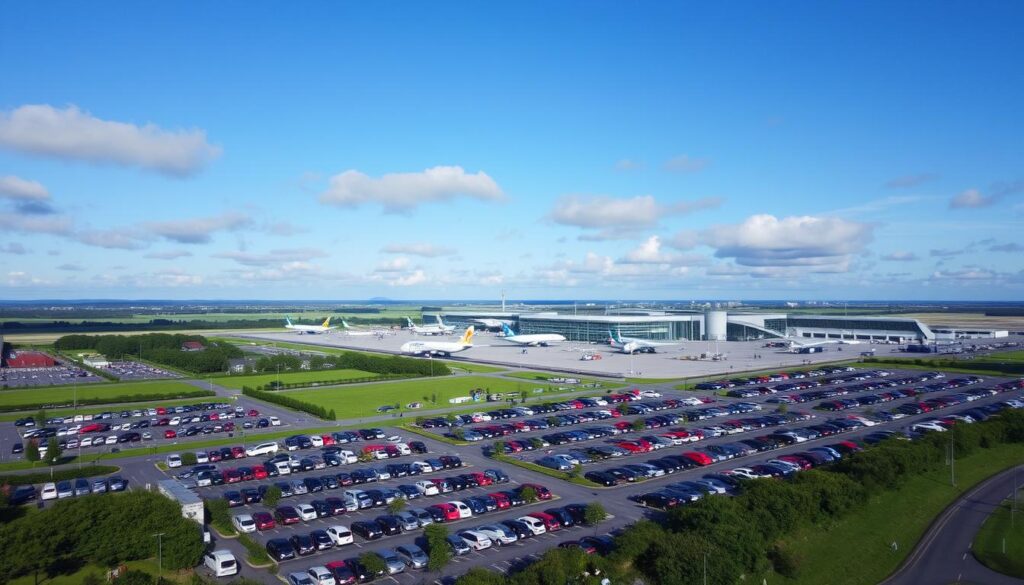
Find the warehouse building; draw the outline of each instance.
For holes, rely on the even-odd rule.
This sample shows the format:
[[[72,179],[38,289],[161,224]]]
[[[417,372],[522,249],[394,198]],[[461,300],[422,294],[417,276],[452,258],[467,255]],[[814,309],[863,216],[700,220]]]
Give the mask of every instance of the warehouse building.
[[[54,358],[42,352],[17,350],[11,352],[7,357],[5,361],[7,368],[37,368],[52,367],[56,365]]]

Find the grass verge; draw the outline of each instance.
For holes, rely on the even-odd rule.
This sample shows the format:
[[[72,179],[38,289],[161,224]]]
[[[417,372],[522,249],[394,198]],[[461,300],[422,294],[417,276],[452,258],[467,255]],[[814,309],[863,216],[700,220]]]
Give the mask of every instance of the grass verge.
[[[457,440],[416,427],[414,425],[406,423],[406,424],[397,425],[398,427],[409,432],[434,440],[455,446],[468,446],[472,444],[471,442]]]
[[[95,565],[88,565],[72,572],[64,574],[56,573],[52,575],[41,574],[37,583],[32,575],[26,575],[8,582],[9,585],[81,585],[89,574],[96,575],[101,583],[106,583],[106,568]],[[152,575],[154,582],[158,573],[158,563],[156,558],[124,562],[124,565],[130,570],[137,570]],[[165,568],[160,572],[161,580],[184,584],[190,583],[193,574],[192,570],[173,572]]]
[[[1018,505],[1016,513],[1012,512],[1012,500],[1008,500],[992,513],[975,536],[971,550],[979,562],[997,572],[1019,578],[1024,578],[1024,507],[1018,495]]]
[[[816,527],[804,528],[782,540],[783,544],[799,561],[797,577],[793,579],[775,575],[768,578],[768,582],[798,585],[850,585],[880,582],[897,568],[912,550],[932,521],[951,503],[976,484],[998,472],[1024,460],[1024,445],[1006,444],[989,449],[982,449],[956,462],[957,486],[950,486],[949,470],[938,471],[910,478],[900,489],[878,494],[859,510],[837,521],[827,529]],[[890,545],[894,542],[898,545],[895,553]]]
[[[217,384],[228,388],[241,389],[244,385],[254,388],[266,385],[279,380],[281,384],[302,384],[315,385],[342,384],[349,380],[362,379],[366,381],[379,377],[379,374],[353,369],[335,369],[333,370],[325,370],[294,372],[286,372],[279,375],[275,373],[251,375],[239,375],[217,378]]]
[[[247,563],[256,568],[270,566],[272,562],[264,547],[261,546],[246,534],[238,534],[238,541],[247,549]]]
[[[513,458],[506,455],[501,455],[495,454],[492,459],[505,463],[565,481],[590,488],[602,487],[597,484],[581,477],[573,477],[568,473],[555,470],[529,462]]]
[[[0,392],[0,411],[32,410],[42,407],[50,408],[71,406],[77,399],[78,404],[100,404],[120,402],[141,402],[153,400],[164,400],[202,396],[214,396],[213,392],[197,388],[184,382],[161,380],[163,381],[118,383],[95,383],[77,386],[37,387],[21,390],[7,390]]]
[[[147,403],[131,402],[122,404],[116,403],[95,407],[89,407],[50,409],[46,409],[47,416],[68,416],[78,414],[96,414],[106,412],[115,412],[123,410],[134,410],[142,408],[154,408],[158,406],[180,406],[218,402],[227,402],[223,399],[178,399],[176,400],[160,400]],[[16,412],[18,413],[0,414],[0,422],[10,422],[27,416],[25,412]]]
[[[42,472],[30,474],[23,474],[4,476],[0,476],[0,485],[27,485],[61,481],[80,478],[112,474],[120,471],[120,467],[103,465],[92,465],[79,469],[52,469],[48,472]]]

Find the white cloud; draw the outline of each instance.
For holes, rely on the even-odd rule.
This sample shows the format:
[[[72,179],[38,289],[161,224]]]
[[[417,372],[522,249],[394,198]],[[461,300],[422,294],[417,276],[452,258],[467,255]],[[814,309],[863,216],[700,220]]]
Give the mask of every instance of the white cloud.
[[[0,246],[0,253],[6,254],[19,255],[23,255],[27,253],[26,248],[21,244],[16,242],[12,242],[2,246]]]
[[[168,131],[153,124],[139,125],[100,119],[71,105],[64,109],[57,109],[48,105],[26,105],[6,113],[0,113],[0,145],[16,151],[94,163],[134,166],[155,170],[169,175],[184,176],[195,173],[221,154],[221,148],[207,143],[205,131],[197,129]]]
[[[188,257],[193,256],[191,252],[183,250],[168,250],[166,251],[151,252],[144,255],[145,258],[167,260],[172,260],[184,257]]]
[[[287,221],[280,221],[278,222],[268,223],[263,230],[270,234],[277,236],[291,236],[305,233],[309,231],[307,228],[293,224]]]
[[[189,286],[197,286],[203,284],[204,280],[201,275],[191,274],[180,269],[173,268],[164,270],[157,272],[153,275],[157,282],[166,286],[174,287]]]
[[[406,212],[423,203],[445,201],[462,196],[487,201],[498,201],[504,198],[502,190],[494,180],[482,171],[469,175],[460,166],[437,166],[420,172],[387,174],[375,179],[355,170],[349,170],[331,177],[329,188],[319,196],[321,203],[345,207],[353,207],[366,203],[379,203],[387,212]]]
[[[697,246],[700,242],[699,233],[693,230],[683,230],[672,236],[665,244],[674,248],[681,250],[689,250]]]
[[[225,252],[212,255],[216,258],[230,259],[246,266],[261,266],[280,265],[298,262],[305,262],[314,258],[326,257],[328,255],[324,251],[312,248],[298,248],[294,249],[276,249],[264,254],[244,252]]]
[[[896,251],[882,255],[881,260],[906,262],[907,261],[915,261],[919,259],[915,253],[906,251]]]
[[[37,277],[23,271],[11,271],[7,273],[7,285],[11,287],[20,287],[37,286],[50,284],[50,282],[42,278]]]
[[[74,239],[84,244],[109,249],[116,249],[135,250],[146,246],[144,235],[131,229],[108,229],[106,230],[83,230],[74,234]]]
[[[0,198],[5,198],[20,201],[33,201],[38,202],[47,200],[51,197],[45,186],[38,182],[24,179],[11,175],[0,177]]]
[[[59,270],[66,271],[81,271],[85,269],[77,264],[70,263],[66,263],[55,267]]]
[[[251,219],[242,213],[229,212],[217,216],[180,220],[173,220],[158,222],[152,222],[145,224],[148,230],[166,239],[183,244],[200,244],[209,242],[216,231],[233,231],[251,225]]]
[[[412,273],[394,280],[389,283],[395,286],[401,286],[405,287],[418,285],[426,282],[427,278],[423,270],[417,270]]]
[[[710,160],[703,158],[696,158],[683,154],[671,158],[664,163],[663,168],[668,171],[683,173],[694,173],[706,169],[710,164]]]
[[[969,189],[952,198],[949,204],[950,208],[957,209],[963,209],[968,208],[972,209],[986,207],[992,205],[998,199],[994,196],[984,196],[976,189]]]
[[[395,254],[405,254],[431,258],[435,257],[455,255],[456,251],[450,248],[423,242],[419,243],[395,244],[389,244],[381,248],[381,252]]]
[[[409,259],[405,257],[396,257],[396,258],[386,261],[377,266],[375,272],[391,273],[392,272],[402,272],[408,269],[410,265]]]
[[[887,181],[884,186],[888,188],[913,188],[934,180],[939,176],[933,173],[921,173],[896,177]]]
[[[814,267],[815,271],[847,271],[851,254],[861,251],[872,238],[873,225],[836,218],[805,216],[794,216],[781,219],[766,214],[751,216],[739,225],[722,225],[713,227],[703,233],[704,243],[717,249],[715,256],[721,258],[733,258],[739,265],[757,267],[776,267],[795,266]]]
[[[721,198],[710,197],[687,202],[680,202],[670,205],[659,204],[652,195],[644,195],[627,198],[615,198],[604,196],[586,197],[575,195],[561,197],[549,215],[550,219],[559,224],[599,230],[597,234],[586,235],[581,239],[591,239],[595,240],[627,237],[637,230],[654,227],[661,218],[668,215],[681,214],[718,207],[722,202]]]
[[[634,249],[628,252],[619,262],[626,264],[655,264],[679,266],[686,265],[698,265],[706,263],[706,257],[695,254],[675,254],[663,252],[663,245],[659,236],[654,235],[650,237]]]
[[[67,235],[72,231],[73,227],[71,219],[65,216],[30,216],[15,214],[0,214],[0,229],[11,232],[26,233],[38,233],[54,235]]]
[[[615,163],[614,167],[616,171],[624,172],[638,170],[642,169],[644,166],[643,162],[631,159],[621,159]]]

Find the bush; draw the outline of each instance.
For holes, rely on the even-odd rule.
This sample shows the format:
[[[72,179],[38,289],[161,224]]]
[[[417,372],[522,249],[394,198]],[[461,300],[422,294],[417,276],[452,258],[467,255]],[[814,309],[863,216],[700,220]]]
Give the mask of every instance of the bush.
[[[387,573],[387,565],[381,556],[373,552],[364,552],[359,557],[359,561],[366,569],[371,574],[376,574]]]
[[[197,455],[193,452],[185,452],[181,454],[181,461],[184,466],[193,466],[197,464]]]
[[[598,502],[591,502],[587,504],[584,513],[584,521],[586,525],[593,526],[602,522],[607,518],[608,514],[602,504]]]
[[[243,388],[243,394],[250,397],[269,402],[311,414],[325,420],[332,420],[333,410],[329,412],[325,407],[271,392]]]
[[[282,493],[280,488],[272,484],[267,489],[263,497],[263,504],[269,508],[275,508],[281,499]]]
[[[440,571],[449,563],[452,558],[453,554],[446,540],[448,535],[448,531],[446,527],[440,524],[430,524],[424,528],[424,534],[427,544],[428,563],[427,567],[429,571]]]
[[[526,504],[530,504],[534,503],[538,501],[538,496],[536,490],[531,486],[524,486],[520,491],[520,495],[523,499]]]
[[[773,570],[783,576],[789,578],[794,579],[798,576],[799,568],[799,560],[793,552],[778,542],[771,546],[767,553],[768,558],[772,565]]]
[[[238,541],[246,548],[248,561],[254,565],[264,565],[272,562],[264,547],[255,542],[249,535],[242,533],[238,535]]]

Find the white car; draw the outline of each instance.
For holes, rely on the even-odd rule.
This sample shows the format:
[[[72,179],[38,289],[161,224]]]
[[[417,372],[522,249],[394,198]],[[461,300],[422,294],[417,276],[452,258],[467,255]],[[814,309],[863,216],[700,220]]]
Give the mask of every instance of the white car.
[[[170,419],[169,424],[171,426],[178,426],[181,422],[181,418],[176,416]]]
[[[46,500],[57,499],[57,491],[56,484],[52,482],[44,484],[41,493],[41,499]]]
[[[693,397],[687,397],[680,400],[684,405],[693,406],[699,406],[704,404],[700,399]]]
[[[927,422],[921,422],[916,424],[911,427],[911,430],[919,432],[924,431],[929,431],[944,432],[948,430],[943,426],[936,422],[929,421]]]
[[[274,426],[280,426],[281,422],[279,418],[275,416],[270,416],[269,419],[271,425]]]
[[[542,521],[536,518],[529,516],[518,517],[517,520],[527,525],[527,526],[535,536],[546,533],[546,527]]]
[[[336,580],[332,573],[324,566],[315,566],[308,569],[307,573],[316,585],[336,585]]]
[[[468,505],[460,501],[450,501],[449,503],[455,507],[459,513],[461,519],[469,518],[473,515],[471,510]]]
[[[640,392],[640,396],[647,398],[659,398],[663,395],[659,392],[651,390],[644,390]]]
[[[171,454],[166,457],[166,464],[168,468],[177,468],[182,466],[182,461],[180,455],[176,454]],[[115,439],[116,443],[116,437],[112,437]]]
[[[431,496],[438,495],[439,493],[438,487],[432,482],[424,480],[417,482],[414,484],[418,491],[424,496]]]
[[[204,560],[204,565],[211,570],[216,577],[231,576],[238,573],[238,564],[234,556],[230,551],[225,549],[213,551],[205,555]]]
[[[492,542],[488,536],[482,532],[474,530],[466,530],[457,534],[471,549],[478,551],[491,548]]]
[[[335,525],[328,528],[326,531],[336,546],[340,546],[344,545],[353,544],[353,535],[347,526],[341,525]]]
[[[511,544],[519,540],[515,533],[507,529],[502,529],[501,527],[494,525],[484,525],[476,528],[475,530],[484,534],[494,543],[497,545]]]
[[[233,516],[232,522],[234,526],[239,532],[246,533],[256,532],[256,524],[252,516],[248,514],[241,514]]]
[[[195,452],[196,458],[196,462],[199,464],[204,464],[209,463],[209,456],[207,452],[203,451]]]
[[[314,447],[319,448],[324,446],[323,438],[319,435],[314,435],[309,436],[310,441]]]
[[[277,453],[279,449],[278,443],[274,442],[266,442],[268,443],[263,443],[247,448],[245,452],[247,456],[252,457]]]
[[[411,467],[418,470],[418,473],[430,473],[434,471],[432,466],[426,462],[420,461],[415,462],[411,463]]]
[[[295,506],[295,508],[303,521],[308,521],[317,519],[318,516],[316,510],[311,505],[307,504],[300,504]]]
[[[117,443],[118,438],[115,434],[110,436],[106,437],[105,442],[106,445],[112,445]],[[94,445],[96,444],[94,439]]]

